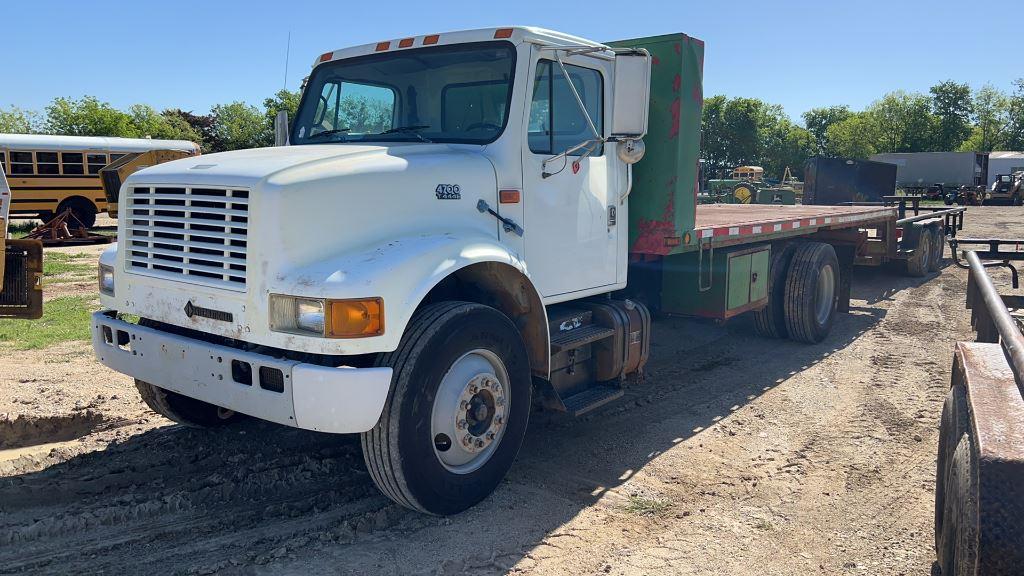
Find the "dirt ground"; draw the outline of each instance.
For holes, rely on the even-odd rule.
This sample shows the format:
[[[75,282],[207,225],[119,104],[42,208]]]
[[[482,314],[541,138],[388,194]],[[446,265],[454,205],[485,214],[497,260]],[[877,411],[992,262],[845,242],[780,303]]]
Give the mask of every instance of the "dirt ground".
[[[964,304],[966,272],[948,262],[941,273],[915,280],[885,270],[859,270],[854,282],[852,312],[838,320],[827,342],[813,346],[761,339],[743,318],[723,326],[675,318],[659,320],[646,381],[629,389],[626,398],[582,419],[536,413],[516,465],[497,492],[476,508],[453,518],[425,517],[393,505],[375,490],[362,462],[357,437],[330,436],[250,421],[218,432],[178,427],[144,409],[130,380],[95,363],[87,342],[71,342],[32,352],[0,348],[0,573],[431,574],[928,574],[932,569],[934,460],[940,409],[949,378],[953,342],[973,338]],[[1024,237],[1024,208],[971,208],[963,235]],[[1006,285],[1007,274],[996,271],[998,283]]]

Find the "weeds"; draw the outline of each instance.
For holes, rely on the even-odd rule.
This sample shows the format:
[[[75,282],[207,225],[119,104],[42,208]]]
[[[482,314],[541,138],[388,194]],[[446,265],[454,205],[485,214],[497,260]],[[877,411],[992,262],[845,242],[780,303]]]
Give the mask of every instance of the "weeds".
[[[637,515],[646,516],[653,516],[660,515],[667,511],[672,506],[672,502],[668,499],[654,498],[637,495],[630,495],[625,508],[627,512]]]

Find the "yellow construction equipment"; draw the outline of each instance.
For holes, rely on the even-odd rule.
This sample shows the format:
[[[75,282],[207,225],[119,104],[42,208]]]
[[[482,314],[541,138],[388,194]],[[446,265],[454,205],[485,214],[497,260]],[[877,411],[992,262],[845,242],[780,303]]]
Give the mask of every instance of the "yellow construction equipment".
[[[42,243],[37,240],[13,240],[7,238],[7,228],[11,199],[11,194],[5,175],[0,171],[0,257],[0,313],[0,317],[34,319],[41,317],[43,300],[42,295]]]
[[[151,151],[127,154],[111,163],[100,170],[100,175],[107,201],[108,213],[112,218],[117,218],[118,210],[118,200],[120,188],[124,181],[132,174],[144,168],[183,158],[193,156],[193,153],[179,150],[151,150]]]

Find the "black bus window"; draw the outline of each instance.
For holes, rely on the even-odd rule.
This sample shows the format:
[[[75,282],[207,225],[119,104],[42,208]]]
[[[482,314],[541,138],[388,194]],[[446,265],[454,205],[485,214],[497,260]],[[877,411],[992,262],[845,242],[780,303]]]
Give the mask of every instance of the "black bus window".
[[[89,174],[98,174],[100,170],[107,164],[106,154],[87,154],[87,166]]]
[[[84,174],[83,159],[83,153],[71,153],[65,152],[61,154],[63,174],[68,175],[68,174],[79,175]]]
[[[36,155],[37,169],[37,173],[43,175],[56,175],[60,174],[57,152],[37,152]]]
[[[11,175],[30,175],[35,173],[34,167],[33,152],[10,151],[11,171]]]

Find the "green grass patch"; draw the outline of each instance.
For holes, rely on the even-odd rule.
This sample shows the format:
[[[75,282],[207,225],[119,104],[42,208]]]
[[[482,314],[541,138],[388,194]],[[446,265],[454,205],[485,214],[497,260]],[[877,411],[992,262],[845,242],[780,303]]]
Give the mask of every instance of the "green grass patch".
[[[35,320],[0,319],[0,342],[8,343],[18,350],[37,349],[68,341],[88,341],[91,337],[91,313],[99,307],[97,299],[88,297],[64,297],[54,299],[45,303],[43,317]]]
[[[89,260],[83,262],[77,261],[84,259],[91,259],[90,255],[83,253],[72,254],[57,252],[44,252],[43,267],[44,277],[49,276],[55,276],[63,274],[75,274],[94,273],[96,269],[96,265]]]
[[[29,221],[21,220],[22,221],[9,222],[8,227],[8,232],[11,238],[20,239],[24,237],[35,228],[37,224],[33,221]]]
[[[644,516],[654,516],[663,514],[672,507],[672,503],[669,499],[654,498],[637,495],[630,495],[625,507],[626,511],[632,514]]]

